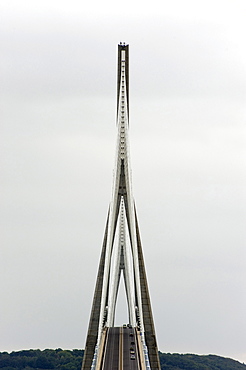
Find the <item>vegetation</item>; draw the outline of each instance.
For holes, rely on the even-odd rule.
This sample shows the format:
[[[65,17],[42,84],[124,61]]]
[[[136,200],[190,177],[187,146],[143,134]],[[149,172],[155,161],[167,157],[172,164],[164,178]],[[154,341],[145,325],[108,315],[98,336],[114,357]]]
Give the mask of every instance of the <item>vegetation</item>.
[[[167,354],[159,352],[161,367],[162,370],[246,370],[246,365],[234,360],[214,355],[205,355],[203,356],[191,354]]]
[[[30,370],[34,369],[39,370],[81,370],[81,365],[84,351],[75,349],[73,350],[63,350],[59,348],[55,350],[50,349],[40,350],[24,350],[10,353],[4,352],[0,353],[0,370]],[[213,355],[202,356],[191,354],[167,354],[159,352],[161,365],[161,370],[246,370],[246,365],[234,360]]]
[[[84,351],[82,350],[63,350],[59,348],[55,350],[50,349],[46,349],[42,351],[38,349],[36,350],[24,350],[16,352],[12,352],[9,354],[5,352],[0,353],[0,370],[15,370],[17,369],[30,370],[34,369],[39,370],[80,370]]]

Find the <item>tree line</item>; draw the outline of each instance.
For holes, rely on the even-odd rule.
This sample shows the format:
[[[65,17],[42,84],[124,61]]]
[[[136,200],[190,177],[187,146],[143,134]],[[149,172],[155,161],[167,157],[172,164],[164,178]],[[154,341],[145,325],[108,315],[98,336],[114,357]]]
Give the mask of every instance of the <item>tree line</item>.
[[[73,350],[63,350],[59,348],[57,349],[33,350],[25,350],[8,353],[9,352],[0,352],[0,370],[34,370],[81,370],[81,367],[84,350],[75,349]],[[214,355],[208,355],[204,356],[191,354],[177,354],[163,353],[159,352],[160,361],[162,370],[246,370],[246,365],[234,360]]]

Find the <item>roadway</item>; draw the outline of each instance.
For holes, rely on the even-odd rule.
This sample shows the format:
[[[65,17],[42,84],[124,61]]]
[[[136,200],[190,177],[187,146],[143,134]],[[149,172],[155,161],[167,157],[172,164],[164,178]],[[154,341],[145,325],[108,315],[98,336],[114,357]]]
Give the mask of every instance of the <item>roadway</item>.
[[[137,341],[135,328],[123,327],[113,327],[108,329],[106,338],[105,343],[104,353],[100,369],[103,370],[140,370],[140,363],[139,358]]]

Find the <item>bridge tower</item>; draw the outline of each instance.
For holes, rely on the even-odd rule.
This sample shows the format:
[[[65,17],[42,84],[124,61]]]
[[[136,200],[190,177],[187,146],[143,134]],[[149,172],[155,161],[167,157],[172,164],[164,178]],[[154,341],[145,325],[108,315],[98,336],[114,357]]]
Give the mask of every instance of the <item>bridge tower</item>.
[[[135,329],[141,339],[143,356],[141,369],[160,370],[160,366],[154,324],[148,287],[135,204],[132,192],[128,131],[129,125],[129,46],[121,42],[118,46],[117,102],[117,134],[116,157],[113,182],[112,197],[109,207],[99,266],[91,312],[82,367],[82,370],[100,369],[99,360],[105,344],[105,329],[114,327],[115,310],[121,275],[124,280],[127,301],[129,321],[128,326]]]

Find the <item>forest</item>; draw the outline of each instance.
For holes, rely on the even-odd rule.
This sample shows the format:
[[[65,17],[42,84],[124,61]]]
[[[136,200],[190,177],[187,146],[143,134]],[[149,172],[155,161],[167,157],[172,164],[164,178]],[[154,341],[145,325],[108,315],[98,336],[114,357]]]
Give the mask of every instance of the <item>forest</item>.
[[[47,349],[43,350],[35,349],[9,352],[0,352],[0,370],[30,370],[34,369],[39,370],[81,370],[81,365],[84,351],[79,349],[65,350],[59,349]],[[246,365],[232,359],[222,357],[214,355],[209,355],[181,354],[174,353],[174,354],[159,352],[161,367],[162,370],[246,370]]]

